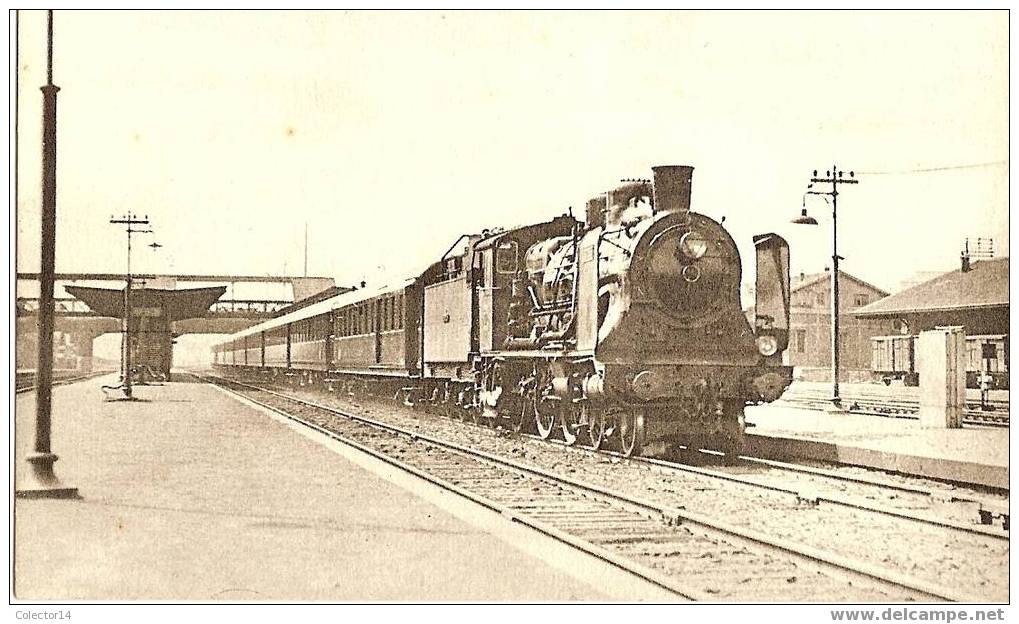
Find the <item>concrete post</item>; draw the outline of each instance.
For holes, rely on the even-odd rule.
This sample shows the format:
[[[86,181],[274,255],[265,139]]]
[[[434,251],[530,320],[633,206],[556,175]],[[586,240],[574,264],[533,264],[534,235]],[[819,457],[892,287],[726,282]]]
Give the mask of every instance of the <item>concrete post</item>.
[[[965,335],[963,327],[940,327],[919,333],[916,350],[916,367],[919,374],[920,406],[919,414],[921,426],[935,428],[961,428],[963,411],[965,407]]]

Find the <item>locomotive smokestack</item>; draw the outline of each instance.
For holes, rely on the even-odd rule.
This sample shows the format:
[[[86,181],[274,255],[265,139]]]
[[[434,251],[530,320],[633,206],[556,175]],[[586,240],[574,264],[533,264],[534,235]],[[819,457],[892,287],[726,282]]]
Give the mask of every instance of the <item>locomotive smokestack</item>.
[[[652,168],[653,173],[654,197],[654,207],[656,212],[662,211],[669,212],[688,212],[690,208],[693,166],[658,166]]]

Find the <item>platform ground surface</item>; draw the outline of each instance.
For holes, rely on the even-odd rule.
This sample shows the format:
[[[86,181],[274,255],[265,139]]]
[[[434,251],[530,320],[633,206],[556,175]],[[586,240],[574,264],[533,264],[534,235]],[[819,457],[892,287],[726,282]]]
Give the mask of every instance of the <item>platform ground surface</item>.
[[[606,594],[388,482],[209,386],[190,382],[138,388],[136,395],[149,401],[130,403],[103,402],[99,386],[112,380],[108,377],[54,388],[53,449],[60,457],[55,470],[65,483],[79,488],[82,501],[17,500],[15,508],[15,595],[21,599],[151,600],[446,601],[530,601],[605,600]],[[16,399],[16,469],[33,442],[34,394]]]
[[[967,425],[960,429],[923,428],[918,420],[854,414],[832,414],[824,411],[802,409],[779,405],[747,408],[747,420],[757,425],[749,431],[758,435],[780,436],[788,435],[826,441],[838,445],[858,447],[905,455],[912,455],[997,466],[1008,466],[1008,428]]]
[[[751,453],[775,459],[817,461],[851,465],[963,484],[969,484],[1003,490],[1009,490],[1009,428],[969,425],[956,429],[923,427],[918,420],[846,413],[832,413],[814,409],[798,409],[781,403],[747,408],[747,422],[757,425],[749,430],[748,440]]]

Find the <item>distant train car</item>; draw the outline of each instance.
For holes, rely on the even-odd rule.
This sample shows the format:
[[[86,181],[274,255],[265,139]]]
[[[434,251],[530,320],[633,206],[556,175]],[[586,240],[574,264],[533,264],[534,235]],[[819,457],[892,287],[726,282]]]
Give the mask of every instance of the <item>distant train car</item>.
[[[906,386],[917,386],[920,381],[915,361],[916,335],[892,335],[871,337],[872,351],[872,370],[878,378],[888,384],[893,380],[901,379]],[[979,388],[978,376],[982,370],[990,372],[995,389],[1009,389],[1008,370],[1009,362],[1008,335],[966,335],[966,362],[967,388]]]
[[[1009,389],[1008,367],[1009,363],[1009,335],[1000,334],[998,335],[975,335],[966,337],[967,353],[967,387],[975,388],[979,387],[979,372],[988,370],[993,381],[993,389]]]
[[[916,337],[907,335],[891,335],[871,337],[872,353],[872,370],[887,383],[895,379],[902,379],[906,386],[916,386],[915,359],[914,346]]]

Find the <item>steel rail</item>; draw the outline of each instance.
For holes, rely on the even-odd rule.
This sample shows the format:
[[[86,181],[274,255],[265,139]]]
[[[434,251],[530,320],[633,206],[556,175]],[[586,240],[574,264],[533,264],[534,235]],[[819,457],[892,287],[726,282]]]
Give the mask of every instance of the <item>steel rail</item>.
[[[572,446],[558,440],[544,440],[533,434],[520,434],[536,441],[547,443],[590,456],[607,455],[632,464],[645,465],[668,471],[693,474],[792,496],[800,500],[815,503],[823,502],[852,509],[867,511],[930,525],[993,538],[1008,541],[1010,534],[980,525],[971,525],[944,519],[922,516],[852,498],[794,489],[756,481],[752,479],[702,467],[649,457],[628,457],[619,452],[603,449],[597,450],[580,446]],[[831,471],[742,455],[737,458],[745,463],[766,465],[770,467],[843,481],[896,490],[936,498],[936,492],[913,486],[886,481],[842,475]],[[989,504],[985,501],[952,496],[948,501],[981,505]],[[703,453],[722,455],[716,452],[698,449]]]
[[[946,528],[1008,541],[1010,535],[981,525],[969,525],[949,520],[917,515],[850,497],[804,491],[758,482],[751,479],[715,470],[652,458],[629,458],[629,459],[663,468],[737,483],[748,486],[766,489],[794,496],[801,500],[823,502],[852,509],[863,510],[913,521],[942,528]],[[832,471],[816,470],[791,464],[747,456],[738,456],[739,460],[747,463],[764,465],[783,470],[813,475],[840,481],[857,483],[903,491],[935,498],[936,494],[932,491],[910,486],[840,475]],[[952,498],[951,502],[970,503],[980,505],[983,501],[963,498]]]
[[[63,378],[55,378],[52,384],[54,386],[65,385],[90,379],[96,377],[114,373],[115,371],[97,371],[79,376]],[[34,384],[29,386],[15,387],[15,394],[22,394],[35,391],[36,387]],[[34,375],[33,380],[34,383]]]
[[[861,406],[855,409],[851,407],[846,410],[850,413],[861,415],[910,420],[917,420],[919,407],[918,402],[897,411],[882,411],[875,409],[864,409],[864,405],[877,405],[888,404],[877,399],[858,399],[843,397],[843,403],[851,406],[853,402]],[[1001,413],[989,412],[973,409],[968,407],[963,410],[962,422],[969,425],[993,427],[1009,427],[1010,417]],[[820,397],[812,397],[792,395],[779,399],[778,403],[792,408],[815,410],[820,409],[825,405],[830,405],[830,400],[826,400]]]
[[[625,493],[589,484],[485,452],[435,438],[350,412],[234,380],[219,378],[226,382],[275,396],[301,405],[333,414],[467,455],[482,459],[493,464],[506,467],[625,505],[656,514],[671,523],[687,522],[735,538],[800,558],[805,561],[873,582],[877,582],[911,592],[921,599],[934,599],[958,602],[982,602],[980,598],[961,594],[953,589],[924,581],[886,568],[787,540],[722,522],[699,513],[638,500]]]

